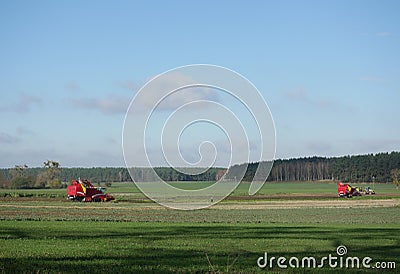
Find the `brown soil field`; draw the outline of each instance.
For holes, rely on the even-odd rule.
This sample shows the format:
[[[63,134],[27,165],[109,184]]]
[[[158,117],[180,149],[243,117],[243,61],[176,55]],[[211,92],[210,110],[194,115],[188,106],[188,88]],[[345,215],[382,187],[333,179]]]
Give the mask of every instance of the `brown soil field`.
[[[259,209],[300,208],[347,208],[390,207],[400,207],[400,199],[391,197],[380,196],[376,195],[373,199],[366,199],[361,197],[345,198],[338,198],[333,195],[322,195],[286,194],[281,195],[263,196],[241,196],[229,197],[224,201],[213,206],[210,208],[217,209]],[[5,197],[7,198],[0,198],[0,212],[10,208],[17,209],[41,208],[58,209],[81,209],[112,210],[145,210],[164,209],[164,207],[151,202],[142,203],[144,202],[127,201],[116,203],[111,202],[100,205],[96,203],[82,203],[67,201],[66,199],[36,198],[31,197],[13,198]]]
[[[299,208],[357,208],[380,207],[400,207],[400,199],[359,199],[355,198],[349,199],[341,199],[337,198],[335,199],[313,200],[277,200],[254,202],[230,203],[221,203],[214,206],[214,208],[227,209],[260,209]]]

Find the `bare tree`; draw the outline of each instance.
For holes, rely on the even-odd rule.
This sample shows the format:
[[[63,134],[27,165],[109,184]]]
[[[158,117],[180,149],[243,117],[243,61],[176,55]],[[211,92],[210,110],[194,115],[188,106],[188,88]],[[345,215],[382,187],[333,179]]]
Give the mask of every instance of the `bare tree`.
[[[391,174],[394,185],[395,183],[396,189],[399,189],[399,186],[400,182],[399,184],[400,173],[400,169],[393,169],[392,171],[391,169]]]
[[[10,171],[11,179],[11,183],[12,187],[17,188],[30,188],[34,187],[35,180],[33,175],[29,175],[28,172],[28,167],[25,163],[24,165],[17,165],[12,169]]]
[[[43,163],[44,171],[38,175],[36,184],[41,187],[43,187],[43,185],[47,186],[51,188],[60,188],[61,186],[61,182],[59,178],[60,174],[60,166],[59,162],[55,161],[48,160]]]

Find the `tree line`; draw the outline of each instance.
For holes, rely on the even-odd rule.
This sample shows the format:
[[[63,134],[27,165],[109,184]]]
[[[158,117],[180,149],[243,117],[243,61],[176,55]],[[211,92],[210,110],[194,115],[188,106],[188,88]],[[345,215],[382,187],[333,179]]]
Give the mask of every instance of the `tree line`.
[[[267,180],[270,181],[306,181],[329,180],[336,180],[346,182],[394,182],[399,179],[400,161],[400,152],[392,152],[390,153],[383,153],[362,155],[335,157],[307,157],[291,159],[279,159],[274,161],[271,171]],[[249,163],[243,181],[252,181],[259,164],[260,163]],[[242,165],[237,165],[230,168],[226,176],[229,179],[234,179],[235,173]]]
[[[60,171],[61,173],[60,164],[56,161],[52,161],[48,160],[43,163],[43,168],[28,168],[27,164],[21,165],[17,165],[13,168],[0,170],[0,188],[15,188],[19,189],[40,188],[60,188],[65,186],[60,179]]]
[[[228,181],[239,179],[236,175],[238,170],[243,170],[244,165],[234,165],[227,170],[223,168],[211,168],[204,172],[199,169],[184,169],[182,173],[170,167],[144,168],[137,167],[128,169],[121,167],[66,168],[62,168],[58,162],[48,160],[39,168],[29,168],[25,165],[18,165],[13,168],[0,169],[0,188],[61,188],[66,186],[71,180],[80,178],[87,179],[95,184],[104,183],[110,184],[114,182],[132,182],[131,174],[135,181],[154,181],[159,178],[165,181],[214,181],[222,178]],[[288,159],[279,159],[274,161],[272,169],[267,180],[279,182],[284,181],[302,181],[335,180],[346,182],[394,182],[398,187],[400,179],[400,152],[384,153],[337,157],[308,157]],[[243,180],[251,182],[260,163],[249,163],[247,167]]]
[[[43,188],[64,188],[71,180],[80,178],[88,180],[95,184],[105,183],[109,185],[114,182],[132,182],[132,176],[135,181],[155,181],[159,178],[165,181],[210,181],[217,180],[222,177],[226,169],[220,168],[211,168],[201,174],[201,169],[192,169],[184,172],[180,172],[172,168],[162,167],[157,167],[153,169],[149,168],[131,168],[129,169],[121,167],[103,167],[81,168],[62,168],[58,162],[54,161],[47,161],[40,167],[30,168],[26,165],[17,165],[13,168],[4,169],[0,169],[0,188],[16,188],[20,189]],[[187,175],[189,173],[196,175]]]

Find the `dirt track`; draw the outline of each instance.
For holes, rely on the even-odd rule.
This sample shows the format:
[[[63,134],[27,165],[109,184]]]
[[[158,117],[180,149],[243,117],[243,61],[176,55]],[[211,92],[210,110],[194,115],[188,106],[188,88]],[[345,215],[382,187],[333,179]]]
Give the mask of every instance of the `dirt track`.
[[[359,199],[355,198],[351,199],[346,199],[334,198],[336,199],[310,200],[275,200],[270,201],[250,202],[226,203],[221,203],[213,207],[215,208],[224,209],[261,209],[300,208],[350,208],[383,207],[400,207],[400,199]]]
[[[260,209],[284,209],[307,208],[360,208],[383,207],[400,207],[400,199],[393,198],[381,199],[360,199],[356,197],[351,199],[337,198],[313,199],[305,199],[297,197],[294,199],[274,199],[270,200],[266,199],[262,200],[250,200],[246,199],[234,201],[230,200],[218,204],[211,207],[211,209],[217,209],[230,210],[239,209],[243,210]],[[72,209],[85,209],[108,210],[131,210],[133,211],[165,209],[165,208],[154,203],[141,204],[133,203],[120,203],[116,204],[112,203],[102,204],[77,204],[73,203],[57,204],[45,204],[41,203],[36,205],[20,203],[16,204],[15,201],[8,201],[9,203],[0,203],[0,208],[35,208]]]

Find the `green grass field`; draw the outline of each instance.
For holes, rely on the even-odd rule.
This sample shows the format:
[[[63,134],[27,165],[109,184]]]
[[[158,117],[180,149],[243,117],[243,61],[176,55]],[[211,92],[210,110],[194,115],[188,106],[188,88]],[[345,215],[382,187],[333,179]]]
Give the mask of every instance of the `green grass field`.
[[[345,270],[351,273],[397,273],[400,266],[400,235],[399,192],[391,185],[376,185],[377,196],[373,197],[356,197],[352,199],[336,199],[336,184],[324,182],[320,183],[286,183],[266,184],[255,199],[244,198],[247,192],[248,184],[241,185],[229,199],[211,208],[193,211],[180,211],[166,209],[146,200],[132,184],[118,183],[106,190],[116,196],[116,202],[106,203],[85,203],[69,202],[63,196],[66,190],[2,190],[0,193],[13,193],[18,195],[0,196],[0,273],[74,273],[78,272],[165,273],[341,273]],[[326,263],[324,269],[304,268],[281,269],[275,264],[273,268],[260,269],[257,265],[257,259],[268,251],[268,256],[301,257],[312,256],[319,259],[330,254],[337,257],[336,248],[340,245],[347,246],[348,253],[344,256],[372,257],[371,267],[377,262],[394,263],[397,269],[393,269],[393,265],[385,269],[367,268],[358,269],[332,268]],[[311,192],[321,196],[317,199],[307,196]],[[192,182],[184,187],[195,187]]]
[[[337,186],[336,182],[325,182],[266,182],[257,194],[258,195],[295,194],[325,194],[327,195],[336,196],[336,192]],[[36,196],[38,197],[43,196],[47,196],[64,197],[65,193],[65,189],[22,189],[18,190],[12,189],[0,189],[0,197],[6,193]],[[113,183],[111,187],[107,188],[107,192],[111,194],[114,193],[138,194],[139,196],[144,197],[134,183]],[[170,184],[178,188],[191,190],[203,188],[211,185],[215,182],[172,182]],[[379,194],[389,195],[395,193],[400,194],[400,191],[395,189],[394,185],[389,183],[385,184],[380,183],[376,183],[374,188],[377,192]],[[244,196],[248,195],[249,183],[243,182],[237,188],[230,196]],[[360,183],[362,184],[351,184],[364,187],[367,186],[372,186],[372,184]]]
[[[222,224],[164,223],[152,222],[148,223],[132,222],[127,223],[117,222],[66,222],[48,221],[44,222],[26,221],[3,221],[1,225],[1,269],[6,272],[82,272],[152,272],[156,273],[197,272],[217,271],[251,273],[259,271],[255,260],[266,252],[276,256],[313,256],[319,259],[330,254],[335,254],[337,246],[343,244],[347,246],[351,255],[360,257],[371,256],[375,260],[394,261],[398,260],[399,251],[399,225],[391,225],[384,228],[374,225],[312,225],[250,224]],[[380,240],[373,240],[372,235]]]

